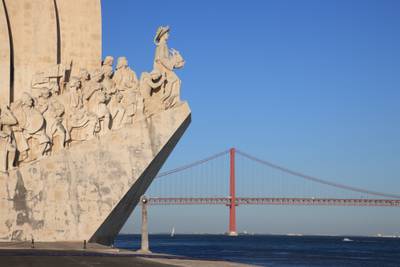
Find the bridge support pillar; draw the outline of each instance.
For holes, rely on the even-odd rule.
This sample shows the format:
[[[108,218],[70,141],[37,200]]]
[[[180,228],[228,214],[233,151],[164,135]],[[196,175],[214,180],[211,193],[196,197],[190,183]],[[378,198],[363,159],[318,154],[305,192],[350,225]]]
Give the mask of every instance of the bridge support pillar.
[[[148,214],[147,210],[148,204],[148,199],[144,196],[142,196],[141,199],[142,218],[141,231],[141,249],[137,251],[140,253],[151,253],[151,251],[149,249],[148,229]]]
[[[230,151],[230,203],[229,207],[230,209],[229,224],[229,228],[228,235],[231,236],[236,236],[238,235],[236,225],[236,204],[235,183],[235,148],[231,148]]]

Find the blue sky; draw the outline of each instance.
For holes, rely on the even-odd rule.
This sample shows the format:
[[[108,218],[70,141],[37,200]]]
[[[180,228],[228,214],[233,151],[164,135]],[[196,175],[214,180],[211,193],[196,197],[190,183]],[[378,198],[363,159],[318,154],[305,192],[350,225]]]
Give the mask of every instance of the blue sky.
[[[180,50],[186,61],[185,68],[177,72],[182,82],[182,98],[189,101],[192,111],[192,124],[166,164],[164,170],[179,166],[233,146],[257,156],[297,170],[333,181],[374,190],[400,194],[400,2],[387,0],[289,1],[159,1],[103,0],[103,55],[126,56],[132,68],[139,74],[152,68],[154,52],[153,36],[159,25],[171,25],[169,46]],[[263,207],[239,207],[238,216],[239,230],[282,233],[294,232],[336,234],[354,234],[400,233],[400,214],[398,209],[358,208]],[[226,230],[227,212],[226,207],[151,207],[150,231],[169,231],[173,224],[178,232],[222,232]],[[136,214],[124,227],[123,232],[138,231],[139,218]]]

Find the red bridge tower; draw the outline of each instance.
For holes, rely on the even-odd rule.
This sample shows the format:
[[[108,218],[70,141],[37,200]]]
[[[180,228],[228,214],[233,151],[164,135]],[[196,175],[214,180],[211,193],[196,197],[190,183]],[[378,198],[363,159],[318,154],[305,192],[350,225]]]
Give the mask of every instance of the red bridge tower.
[[[235,148],[231,148],[230,151],[230,202],[229,206],[230,210],[229,223],[229,228],[228,235],[232,236],[236,236],[238,235],[236,225],[236,204],[235,183]]]

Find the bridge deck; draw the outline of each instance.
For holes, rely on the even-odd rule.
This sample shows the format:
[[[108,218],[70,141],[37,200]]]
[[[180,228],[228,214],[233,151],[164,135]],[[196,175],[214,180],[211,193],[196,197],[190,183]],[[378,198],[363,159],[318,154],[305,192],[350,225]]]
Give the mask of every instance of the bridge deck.
[[[298,205],[321,206],[367,206],[374,207],[372,206],[381,207],[400,207],[400,199],[349,199],[327,198],[268,198],[262,197],[258,198],[236,197],[236,205]],[[150,205],[229,205],[231,200],[229,197],[213,197],[207,198],[203,197],[181,198],[152,197],[148,199]]]

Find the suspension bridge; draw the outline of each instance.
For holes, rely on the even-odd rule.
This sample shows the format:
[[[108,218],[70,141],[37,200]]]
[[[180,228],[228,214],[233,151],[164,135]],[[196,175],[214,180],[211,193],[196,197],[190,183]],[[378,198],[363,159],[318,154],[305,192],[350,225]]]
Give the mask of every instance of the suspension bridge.
[[[147,192],[147,201],[149,205],[226,205],[229,209],[229,220],[228,235],[237,235],[236,220],[236,207],[240,205],[297,205],[320,206],[356,206],[379,207],[400,207],[400,195],[374,191],[338,183],[301,173],[256,157],[240,150],[232,148],[195,162],[159,174]],[[287,188],[296,188],[294,192]]]

